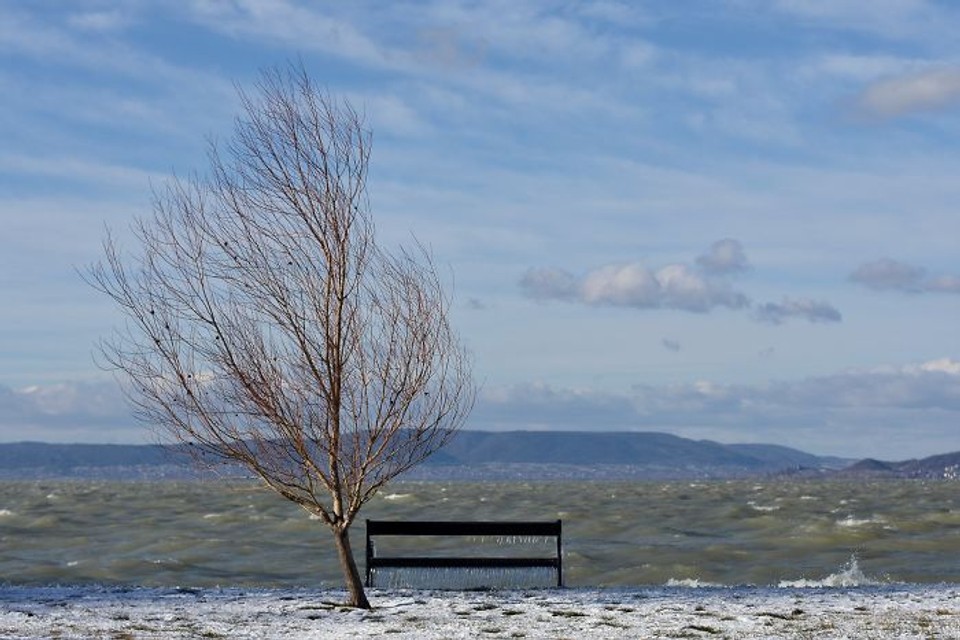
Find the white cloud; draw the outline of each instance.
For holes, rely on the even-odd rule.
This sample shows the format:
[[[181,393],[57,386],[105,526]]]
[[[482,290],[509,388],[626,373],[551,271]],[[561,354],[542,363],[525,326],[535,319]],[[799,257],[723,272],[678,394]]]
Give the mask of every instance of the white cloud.
[[[582,301],[591,304],[604,304],[616,306],[633,306],[641,308],[662,307],[666,301],[667,295],[663,285],[670,286],[668,281],[661,282],[655,273],[641,264],[633,263],[632,264],[610,265],[591,271],[584,275],[581,281],[578,293]]]
[[[578,277],[560,268],[536,268],[528,270],[519,283],[525,295],[538,300],[559,300],[599,306],[614,306],[647,309],[665,308],[703,313],[718,307],[738,309],[749,305],[747,297],[733,289],[728,281],[720,277],[746,268],[747,261],[739,242],[730,238],[714,243],[706,254],[697,259],[701,270],[680,262],[654,269],[637,262],[610,264],[593,269]]]

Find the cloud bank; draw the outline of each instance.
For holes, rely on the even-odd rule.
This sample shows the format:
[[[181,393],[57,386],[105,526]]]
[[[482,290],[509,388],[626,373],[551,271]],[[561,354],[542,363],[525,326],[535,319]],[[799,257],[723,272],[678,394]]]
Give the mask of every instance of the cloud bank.
[[[946,357],[917,363],[847,371],[802,379],[753,384],[726,384],[707,380],[667,384],[637,384],[622,392],[531,383],[486,388],[479,399],[467,428],[504,430],[663,431],[691,438],[706,438],[729,443],[777,443],[820,454],[898,460],[960,450],[960,360]],[[152,429],[134,421],[117,385],[112,380],[95,383],[70,383],[15,389],[0,386],[0,441],[28,439],[53,442],[148,442],[156,440]]]
[[[563,388],[540,384],[526,384],[486,391],[478,402],[471,428],[665,431],[693,438],[707,438],[725,442],[763,442],[784,444],[815,453],[898,460],[960,450],[960,436],[955,428],[960,416],[960,360],[943,358],[920,363],[841,372],[836,374],[760,384],[725,384],[707,381],[659,385],[636,385],[621,394],[593,390]]]
[[[119,387],[113,380],[98,382],[70,382],[46,385],[37,385],[15,389],[0,385],[0,441],[29,440],[49,442],[108,443],[146,442],[154,440],[151,430],[136,422]]]
[[[715,242],[691,264],[677,263],[654,269],[637,262],[607,264],[578,276],[558,267],[541,267],[529,269],[522,277],[519,284],[524,296],[539,301],[559,301],[595,306],[628,307],[638,309],[668,309],[699,313],[706,313],[718,308],[738,310],[750,308],[753,304],[748,296],[733,286],[732,277],[751,269],[741,242],[728,238]],[[813,322],[839,322],[843,319],[839,311],[826,302],[800,298],[786,298],[781,302],[756,305],[753,316],[757,321],[778,325],[793,317]]]

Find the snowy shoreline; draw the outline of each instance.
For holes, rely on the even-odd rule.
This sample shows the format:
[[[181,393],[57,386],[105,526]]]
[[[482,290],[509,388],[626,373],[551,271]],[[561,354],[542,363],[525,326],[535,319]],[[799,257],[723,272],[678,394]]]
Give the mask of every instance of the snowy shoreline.
[[[678,638],[905,638],[960,637],[960,585],[892,585],[848,588],[656,587],[629,589],[558,589],[518,591],[465,591],[371,590],[372,611],[353,610],[338,605],[344,593],[328,590],[211,589],[173,589],[93,587],[0,587],[0,637],[9,638],[279,638],[345,638],[386,636],[392,638],[626,638],[649,637]]]

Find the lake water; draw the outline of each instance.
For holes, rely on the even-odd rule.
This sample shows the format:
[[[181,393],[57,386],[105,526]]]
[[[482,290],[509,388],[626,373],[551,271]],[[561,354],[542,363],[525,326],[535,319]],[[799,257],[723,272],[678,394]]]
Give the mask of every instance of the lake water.
[[[957,482],[891,481],[768,481],[692,482],[396,483],[372,501],[353,528],[353,545],[363,571],[364,519],[563,520],[565,584],[572,587],[627,587],[649,585],[752,585],[767,586],[850,585],[880,583],[960,583],[960,503]],[[253,484],[241,481],[191,482],[79,482],[33,481],[0,483],[0,582],[15,585],[88,584],[163,586],[337,587],[341,579],[328,529],[305,512]],[[464,543],[510,548],[537,541],[475,540]]]

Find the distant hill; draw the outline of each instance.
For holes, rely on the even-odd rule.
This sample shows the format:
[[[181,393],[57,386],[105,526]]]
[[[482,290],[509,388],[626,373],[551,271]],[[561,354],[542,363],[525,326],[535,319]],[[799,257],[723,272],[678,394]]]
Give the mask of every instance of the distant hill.
[[[179,446],[147,445],[76,444],[56,444],[32,442],[0,443],[0,478],[6,479],[17,478],[106,478],[127,479],[172,477],[179,478],[196,477],[199,473]]]
[[[463,431],[447,446],[410,474],[410,478],[435,479],[586,478],[688,478],[737,477],[808,471],[816,473],[839,467],[837,460],[817,456],[777,445],[727,445],[705,440],[692,440],[664,433],[527,431],[501,432]],[[23,442],[0,445],[0,478],[87,477],[126,479],[192,477],[199,474],[179,446],[139,445],[52,444]],[[224,468],[228,474],[244,473],[241,469]]]
[[[799,451],[771,445],[727,445],[705,440],[692,440],[664,433],[644,432],[599,432],[523,431],[502,432],[464,431],[442,451],[453,463],[471,467],[489,467],[497,465],[562,465],[574,468],[592,468],[595,474],[598,470],[615,471],[629,475],[672,476],[724,476],[776,472],[799,467],[824,468],[824,459]]]
[[[36,468],[65,469],[79,467],[97,467],[147,465],[157,465],[183,462],[180,460],[172,460],[171,456],[175,455],[175,448],[158,445],[61,444],[52,444],[32,442],[0,444],[0,469],[15,469]]]
[[[960,452],[937,455],[918,460],[914,459],[896,462],[881,461],[873,459],[864,459],[843,469],[840,473],[845,476],[854,476],[884,478],[948,479],[955,480],[960,479]]]

